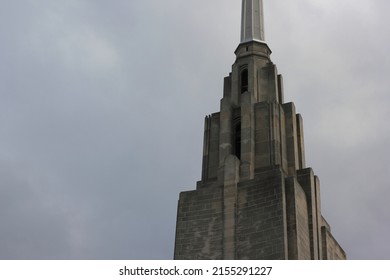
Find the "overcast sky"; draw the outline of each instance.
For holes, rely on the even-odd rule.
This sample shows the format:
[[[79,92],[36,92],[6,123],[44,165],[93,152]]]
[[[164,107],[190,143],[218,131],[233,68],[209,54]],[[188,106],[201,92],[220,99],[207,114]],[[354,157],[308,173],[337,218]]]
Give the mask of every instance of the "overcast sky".
[[[178,192],[194,189],[201,172],[204,115],[219,111],[219,102],[223,94],[223,77],[228,75],[235,60],[234,51],[240,40],[241,0],[65,0],[0,0],[0,259],[172,259],[173,253]],[[273,52],[272,59],[284,77],[286,102],[293,101],[304,120],[307,165],[312,167],[321,180],[323,214],[331,225],[333,234],[346,251],[350,259],[390,259],[390,171],[389,154],[390,132],[388,121],[390,100],[390,24],[388,0],[264,0],[266,40]]]

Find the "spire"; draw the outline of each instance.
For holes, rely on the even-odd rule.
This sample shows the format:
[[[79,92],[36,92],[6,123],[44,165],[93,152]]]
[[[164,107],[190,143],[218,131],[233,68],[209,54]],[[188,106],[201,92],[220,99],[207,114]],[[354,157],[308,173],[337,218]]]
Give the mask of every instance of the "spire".
[[[264,34],[264,23],[263,4],[263,0],[242,0],[242,13],[241,36],[241,43],[252,41],[265,41]]]

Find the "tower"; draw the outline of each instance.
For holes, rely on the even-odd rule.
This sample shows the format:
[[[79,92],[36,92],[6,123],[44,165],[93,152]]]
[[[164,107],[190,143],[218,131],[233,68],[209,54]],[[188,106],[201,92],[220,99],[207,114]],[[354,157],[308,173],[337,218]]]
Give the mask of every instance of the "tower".
[[[305,158],[302,117],[297,113],[293,103],[284,103],[283,79],[270,57],[271,51],[264,39],[263,0],[242,0],[241,42],[235,51],[236,57],[231,73],[224,80],[223,97],[220,104],[220,111],[205,117],[204,143],[201,181],[197,183],[196,190],[181,192],[178,205],[174,259],[346,259],[345,253],[331,234],[330,226],[321,215],[320,184],[312,169],[306,167]]]

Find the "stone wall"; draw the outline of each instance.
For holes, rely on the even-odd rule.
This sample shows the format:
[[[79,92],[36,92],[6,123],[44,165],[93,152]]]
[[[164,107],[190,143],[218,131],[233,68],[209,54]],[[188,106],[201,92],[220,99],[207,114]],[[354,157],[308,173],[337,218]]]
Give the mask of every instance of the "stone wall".
[[[238,184],[238,201],[236,237],[236,259],[269,259],[280,260],[287,259],[287,233],[285,199],[285,193],[284,178],[279,167],[257,174],[254,180]]]
[[[307,203],[309,224],[310,242],[311,259],[316,260],[320,258],[318,249],[320,241],[319,238],[318,229],[319,229],[317,220],[318,216],[318,212],[316,192],[316,178],[312,169],[310,168],[305,168],[307,169],[297,170],[297,179],[302,188],[305,193]]]
[[[330,230],[329,226],[324,226],[321,228],[322,242],[322,254],[323,252],[322,259],[325,260],[346,260],[347,257],[345,252],[344,251],[335,239],[332,234]]]
[[[307,203],[305,194],[302,188],[297,181],[295,177],[290,177],[286,179],[287,224],[288,234],[288,249],[289,251],[288,255],[290,260],[311,260],[310,247],[309,220]]]
[[[213,187],[215,188],[206,188],[195,191],[182,192],[179,199],[177,220],[175,249],[175,259],[223,259],[222,240],[223,225],[222,194],[222,188]]]

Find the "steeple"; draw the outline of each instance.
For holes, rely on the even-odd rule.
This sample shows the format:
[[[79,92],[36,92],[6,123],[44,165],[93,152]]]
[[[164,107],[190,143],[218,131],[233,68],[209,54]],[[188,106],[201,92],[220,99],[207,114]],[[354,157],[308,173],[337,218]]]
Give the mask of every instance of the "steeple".
[[[264,21],[263,4],[263,0],[242,0],[242,13],[241,36],[241,44],[250,41],[265,41],[264,34]]]
[[[236,58],[231,71],[224,79],[223,96],[220,103],[220,111],[205,117],[202,169],[202,177],[194,190],[182,192],[179,197],[174,259],[240,259],[244,260],[291,259],[345,259],[346,255],[332,235],[328,224],[321,214],[320,188],[319,180],[311,168],[306,168],[302,117],[297,113],[293,103],[284,103],[283,80],[275,65],[270,59],[271,51],[264,39],[263,0],[242,0],[242,25],[241,40],[235,52]]]

